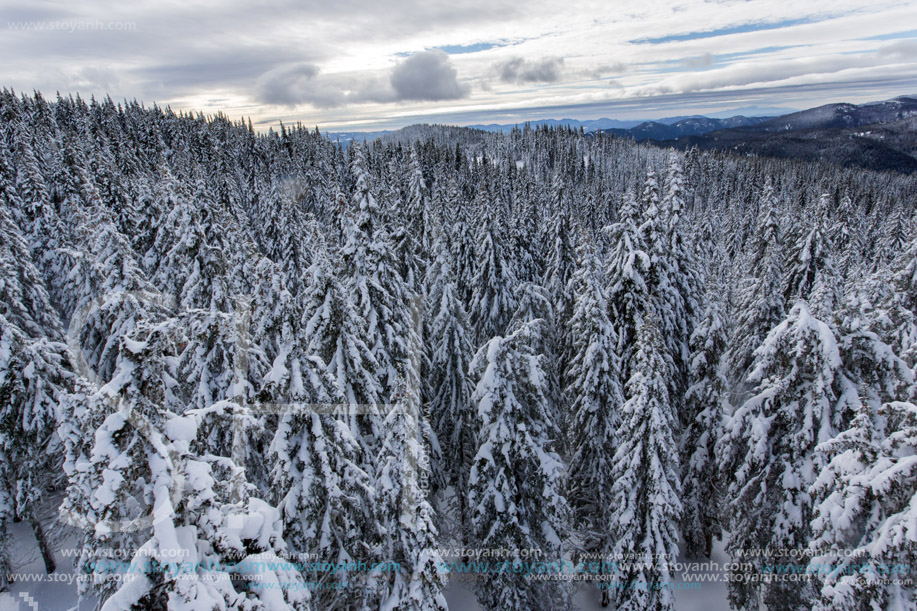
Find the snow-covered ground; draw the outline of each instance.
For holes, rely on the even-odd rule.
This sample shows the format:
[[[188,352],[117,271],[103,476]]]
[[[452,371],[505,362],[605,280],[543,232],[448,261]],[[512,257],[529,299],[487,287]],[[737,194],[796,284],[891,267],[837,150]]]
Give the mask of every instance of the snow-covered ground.
[[[721,576],[717,582],[712,576],[696,590],[676,590],[676,611],[716,611],[729,608],[725,578]],[[478,611],[482,608],[477,604],[474,593],[468,582],[452,581],[445,591],[450,611]],[[585,583],[578,588],[574,598],[574,607],[580,611],[602,611],[600,591],[593,586]],[[716,541],[710,559],[695,560],[695,562],[708,562],[715,566],[721,566],[730,561],[724,549],[724,542]],[[691,562],[685,558],[680,558],[680,562]]]
[[[95,599],[85,599],[80,603],[77,593],[77,585],[74,579],[73,559],[64,557],[59,550],[73,545],[72,541],[52,541],[52,548],[58,550],[55,555],[57,566],[55,573],[46,580],[39,581],[39,576],[47,577],[36,540],[27,522],[23,521],[12,525],[11,557],[13,573],[21,575],[19,581],[12,586],[9,592],[0,593],[0,611],[91,611],[95,606]]]

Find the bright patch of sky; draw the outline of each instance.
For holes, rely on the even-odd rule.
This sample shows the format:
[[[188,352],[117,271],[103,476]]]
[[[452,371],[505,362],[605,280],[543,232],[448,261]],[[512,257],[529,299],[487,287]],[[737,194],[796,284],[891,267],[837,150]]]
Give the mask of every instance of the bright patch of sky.
[[[342,0],[333,4],[316,0],[273,0],[255,5],[239,0],[140,0],[132,3],[0,0],[0,57],[0,84],[18,91],[106,96],[169,105],[174,109],[225,113],[232,118],[251,117],[256,125],[267,128],[280,120],[341,130],[389,129],[416,122],[471,124],[546,118],[642,118],[725,112],[730,108],[772,106],[803,108],[834,101],[864,102],[917,92],[917,3],[906,1],[815,0],[792,3],[773,0],[681,0],[653,3],[642,0],[465,0]]]
[[[443,51],[448,54],[461,54],[472,53],[489,50],[490,49],[507,45],[509,43],[503,42],[481,42],[465,45],[443,45],[435,48]]]
[[[637,44],[655,44],[703,39],[726,35],[780,29],[807,23],[813,23],[812,19],[798,19],[794,20],[788,20],[771,23],[751,23],[727,27],[710,31],[691,32],[679,34],[675,34],[654,38],[637,39],[630,42]]]

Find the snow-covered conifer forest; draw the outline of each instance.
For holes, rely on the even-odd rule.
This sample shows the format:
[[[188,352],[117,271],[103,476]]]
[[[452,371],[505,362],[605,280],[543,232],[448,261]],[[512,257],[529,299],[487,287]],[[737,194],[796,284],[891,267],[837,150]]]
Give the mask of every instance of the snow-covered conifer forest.
[[[679,596],[677,559],[702,562],[718,544],[729,558],[728,602],[734,609],[914,609],[917,599],[917,387],[917,182],[914,177],[793,161],[665,150],[567,129],[517,129],[506,135],[424,126],[345,148],[314,130],[288,126],[263,134],[224,118],[187,115],[134,103],[18,95],[4,89],[0,104],[0,591],[38,593],[46,584],[22,574],[26,552],[43,573],[72,575],[80,609],[204,610],[447,609],[459,577],[483,610],[551,610],[604,602],[617,609],[675,609]]]

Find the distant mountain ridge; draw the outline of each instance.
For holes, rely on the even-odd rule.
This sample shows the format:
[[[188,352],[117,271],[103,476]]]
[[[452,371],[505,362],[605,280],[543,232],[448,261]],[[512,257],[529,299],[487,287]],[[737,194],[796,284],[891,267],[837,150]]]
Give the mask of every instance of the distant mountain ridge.
[[[902,96],[891,100],[856,105],[847,103],[830,104],[773,118],[758,125],[755,130],[768,133],[806,129],[848,128],[874,124],[889,123],[917,114],[917,98]]]
[[[903,96],[891,100],[858,105],[850,104],[831,104],[774,118],[753,125],[710,131],[706,133],[651,140],[654,144],[681,149],[696,147],[703,150],[727,150],[740,154],[820,161],[881,171],[917,172],[917,97]]]
[[[570,118],[529,120],[510,123],[471,124],[463,127],[482,131],[507,133],[518,127],[528,125],[532,127],[564,127],[577,129],[581,127],[587,133],[599,131],[616,130],[628,130],[646,124],[659,124],[667,126],[684,123],[688,121],[721,121],[725,123],[710,123],[710,129],[719,129],[751,124],[759,120],[765,120],[791,109],[767,107],[736,109],[731,116],[728,111],[706,115],[680,115],[651,120],[643,119],[614,119],[606,118],[579,120]],[[343,142],[366,140],[370,141],[402,130],[392,130],[337,132],[328,129],[327,134],[333,140],[339,139]],[[739,111],[755,111],[760,114],[749,117]],[[700,131],[685,128],[685,133],[704,133]],[[675,137],[668,132],[665,132],[664,138]]]
[[[771,117],[752,117],[738,116],[722,119],[711,118],[702,116],[694,116],[681,119],[670,124],[659,121],[649,121],[628,129],[618,129],[602,130],[615,136],[632,138],[637,141],[654,140],[669,140],[685,136],[702,134],[722,129],[733,128],[755,125],[769,120]]]
[[[901,96],[894,99],[863,104],[835,103],[778,116],[750,116],[740,115],[724,118],[701,116],[678,116],[649,121],[599,119],[582,121],[568,118],[548,119],[510,124],[482,124],[450,129],[477,131],[479,140],[486,132],[508,132],[521,125],[556,127],[581,128],[587,133],[605,133],[613,136],[682,150],[693,147],[705,150],[724,150],[739,154],[818,161],[881,171],[917,173],[917,96]],[[346,146],[350,141],[382,139],[408,142],[422,133],[422,126],[409,126],[396,131],[329,133],[331,140],[338,139]]]
[[[477,129],[490,132],[508,132],[517,127],[521,127],[527,124],[534,128],[539,126],[550,127],[565,127],[577,129],[581,127],[587,132],[611,129],[626,129],[640,124],[642,120],[623,120],[604,118],[589,120],[579,120],[568,118],[557,119],[543,119],[506,124],[477,124],[465,126],[471,129]]]

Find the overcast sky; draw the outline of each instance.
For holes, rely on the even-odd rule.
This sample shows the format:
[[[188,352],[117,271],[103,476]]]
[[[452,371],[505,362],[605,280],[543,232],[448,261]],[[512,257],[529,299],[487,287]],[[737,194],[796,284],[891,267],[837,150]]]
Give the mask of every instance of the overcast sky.
[[[157,0],[152,2],[0,0],[0,85],[17,91],[109,96],[211,113],[221,110],[234,119],[249,117],[263,128],[284,119],[341,131],[393,127],[421,121],[459,124],[505,122],[536,118],[652,118],[762,106],[803,108],[834,101],[864,102],[917,92],[917,1],[782,0],[653,2],[645,0],[437,0],[227,1]]]

